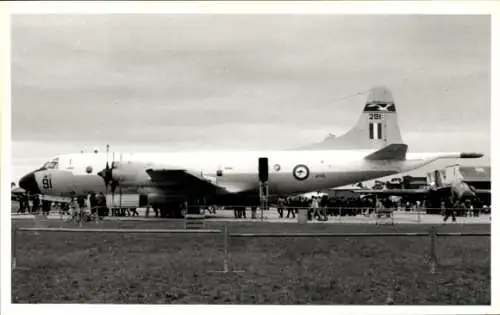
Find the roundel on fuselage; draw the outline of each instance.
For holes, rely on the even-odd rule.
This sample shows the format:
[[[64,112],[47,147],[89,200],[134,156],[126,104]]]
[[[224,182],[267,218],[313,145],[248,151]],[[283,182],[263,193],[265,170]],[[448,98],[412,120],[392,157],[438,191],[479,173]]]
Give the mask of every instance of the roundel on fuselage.
[[[298,164],[300,165],[296,165],[293,170],[293,175],[296,179],[301,181],[307,179],[309,176],[309,170],[307,166],[303,164]]]
[[[93,170],[92,166],[87,166],[86,169],[86,173],[91,174]]]

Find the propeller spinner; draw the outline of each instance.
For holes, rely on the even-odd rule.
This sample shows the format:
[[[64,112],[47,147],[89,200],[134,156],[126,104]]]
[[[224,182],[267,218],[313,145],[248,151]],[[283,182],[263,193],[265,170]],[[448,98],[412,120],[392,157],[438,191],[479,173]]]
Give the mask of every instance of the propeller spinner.
[[[111,191],[113,194],[115,190],[118,185],[118,182],[113,180],[113,170],[117,167],[114,161],[111,163],[111,167],[110,168],[108,158],[109,152],[109,145],[107,145],[106,148],[106,153],[107,159],[105,168],[101,171],[96,174],[103,178],[104,182],[105,182],[106,188],[111,187]]]
[[[96,174],[103,178],[104,181],[106,186],[110,185],[109,184],[112,180],[112,170],[109,166],[109,164],[110,163],[106,162],[106,167],[101,171]]]

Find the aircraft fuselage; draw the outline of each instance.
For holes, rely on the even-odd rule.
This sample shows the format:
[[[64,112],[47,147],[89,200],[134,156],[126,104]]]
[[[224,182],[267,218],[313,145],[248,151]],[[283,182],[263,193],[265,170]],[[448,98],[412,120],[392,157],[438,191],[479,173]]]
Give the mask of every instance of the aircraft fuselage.
[[[436,153],[425,157],[421,155],[412,159],[409,153],[406,161],[370,161],[363,158],[374,150],[331,150],[329,151],[276,151],[272,152],[258,151],[228,151],[176,153],[115,153],[113,159],[109,153],[109,164],[114,161],[129,169],[120,184],[122,192],[149,193],[158,193],[155,184],[144,171],[148,168],[171,168],[180,167],[197,173],[220,188],[216,191],[216,195],[235,194],[255,194],[259,186],[258,169],[258,158],[268,158],[269,172],[269,194],[298,194],[318,190],[337,187],[407,171],[420,167],[433,161]],[[39,170],[35,173],[36,181],[42,194],[68,196],[73,190],[78,196],[92,192],[107,192],[103,178],[96,174],[105,167],[107,159],[105,153],[81,153],[60,156],[58,169]]]

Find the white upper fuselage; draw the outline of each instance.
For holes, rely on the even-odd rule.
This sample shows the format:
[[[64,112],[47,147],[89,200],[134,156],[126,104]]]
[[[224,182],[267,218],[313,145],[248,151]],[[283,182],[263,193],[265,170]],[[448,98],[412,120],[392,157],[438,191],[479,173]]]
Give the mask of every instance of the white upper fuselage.
[[[155,169],[182,169],[200,175],[222,189],[223,193],[243,193],[256,190],[259,184],[258,177],[258,159],[263,157],[268,158],[269,172],[269,194],[296,194],[336,187],[408,171],[422,166],[442,157],[458,157],[459,153],[444,154],[434,153],[407,154],[407,159],[403,161],[391,160],[375,161],[363,159],[375,150],[368,150],[332,150],[310,151],[234,151],[147,153],[109,153],[108,158],[106,153],[79,153],[57,156],[57,168],[37,172],[36,179],[42,194],[55,195],[67,195],[73,191],[80,195],[90,192],[106,192],[104,181],[97,173],[104,169],[108,160],[110,167],[113,160],[123,165],[140,165],[144,167],[138,171],[143,175],[137,181],[120,184],[131,192],[154,184],[144,172],[146,166]],[[43,181],[49,176],[52,184],[46,186]],[[304,165],[296,169],[294,177],[294,169],[299,165]]]

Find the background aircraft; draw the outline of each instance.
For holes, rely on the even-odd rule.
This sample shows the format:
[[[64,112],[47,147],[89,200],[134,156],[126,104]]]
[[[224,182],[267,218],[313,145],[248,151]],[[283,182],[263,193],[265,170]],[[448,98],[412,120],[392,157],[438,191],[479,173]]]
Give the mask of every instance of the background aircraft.
[[[80,153],[61,155],[46,163],[40,168],[24,176],[19,183],[21,187],[33,193],[64,196],[85,195],[91,192],[115,193],[117,188],[123,193],[135,195],[137,207],[148,204],[159,207],[165,212],[167,208],[176,216],[182,215],[179,205],[186,199],[189,203],[213,203],[221,205],[256,205],[260,204],[259,191],[259,179],[268,180],[268,192],[271,196],[297,194],[337,187],[412,170],[428,164],[438,159],[452,158],[480,158],[483,154],[473,153],[407,153],[408,146],[402,141],[397,119],[396,107],[391,93],[386,87],[372,87],[358,123],[344,135],[294,150],[270,151],[239,151],[156,153],[108,153]]]
[[[444,169],[435,171],[427,174],[427,186],[418,189],[405,188],[402,181],[398,183],[387,183],[387,186],[382,189],[343,189],[361,195],[369,195],[381,197],[399,196],[411,201],[426,201],[426,208],[428,213],[440,213],[441,201],[450,199],[453,203],[457,201],[462,202],[468,200],[476,206],[481,205],[489,205],[491,202],[491,168],[488,166],[480,166],[476,167],[468,166],[461,166],[456,164],[448,166]]]

